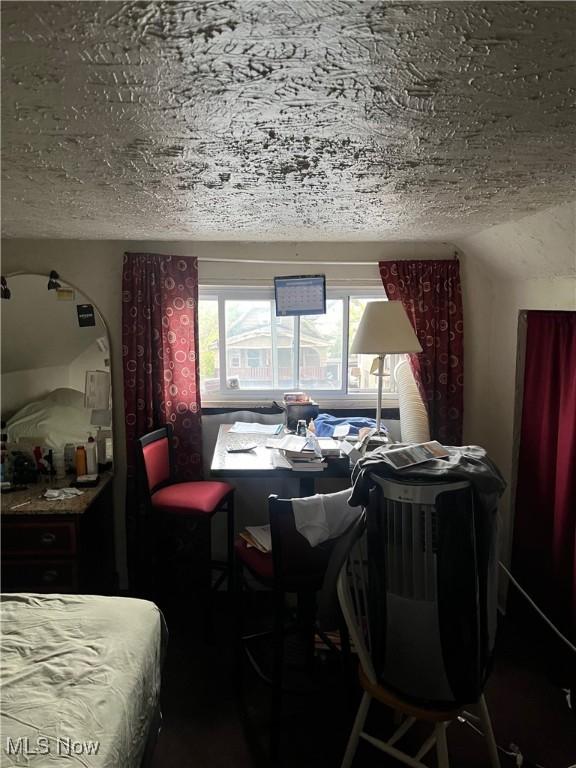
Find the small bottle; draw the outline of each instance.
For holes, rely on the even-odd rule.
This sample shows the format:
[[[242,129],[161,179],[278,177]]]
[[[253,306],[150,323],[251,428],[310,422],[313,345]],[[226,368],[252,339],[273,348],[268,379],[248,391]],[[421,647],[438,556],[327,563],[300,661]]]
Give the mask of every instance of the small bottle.
[[[305,419],[300,419],[297,423],[297,427],[296,434],[299,436],[306,436],[306,423]]]
[[[97,457],[99,469],[104,467],[107,462],[106,449],[106,439],[102,436],[102,431],[99,427],[96,439],[97,453]]]
[[[64,455],[64,451],[61,449],[55,449],[53,452],[53,464],[55,476],[57,478],[61,478],[65,477],[66,471]]]
[[[90,433],[86,447],[86,452],[87,474],[97,474],[98,470],[97,454],[97,450],[96,443],[94,439]]]
[[[75,454],[75,463],[76,475],[79,476],[87,474],[87,466],[86,451],[85,446],[81,445],[77,446]]]
[[[75,451],[73,443],[66,443],[64,447],[64,464],[66,473],[71,473],[75,472]]]
[[[33,454],[36,464],[38,471],[43,472],[43,467],[42,461],[43,457],[42,454],[42,450],[40,446],[35,446],[33,450]]]

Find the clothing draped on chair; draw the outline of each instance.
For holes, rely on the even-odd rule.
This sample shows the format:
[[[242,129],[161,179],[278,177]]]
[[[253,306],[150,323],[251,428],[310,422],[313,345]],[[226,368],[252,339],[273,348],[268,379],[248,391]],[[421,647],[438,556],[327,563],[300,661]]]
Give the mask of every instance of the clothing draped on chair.
[[[519,581],[555,623],[568,633],[576,633],[576,318],[576,312],[548,311],[529,311],[527,315],[526,345],[521,432],[518,465],[512,569]]]
[[[140,496],[136,481],[137,454],[136,449],[137,438],[164,423],[170,423],[173,428],[178,480],[196,480],[202,477],[197,308],[198,294],[197,259],[138,253],[126,253],[124,257],[122,285],[122,340],[127,460],[127,528],[129,564],[131,583],[137,590],[146,590],[154,548],[148,514]]]
[[[379,270],[386,294],[389,300],[401,301],[416,332],[423,349],[422,353],[410,355],[412,370],[428,411],[431,438],[448,445],[460,445],[462,441],[463,407],[463,316],[459,264],[458,260],[408,260],[379,262]]]

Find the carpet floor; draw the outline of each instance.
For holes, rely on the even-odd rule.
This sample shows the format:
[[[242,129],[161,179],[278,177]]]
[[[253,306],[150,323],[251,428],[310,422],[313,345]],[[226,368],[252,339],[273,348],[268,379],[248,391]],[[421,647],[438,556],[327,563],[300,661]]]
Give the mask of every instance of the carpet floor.
[[[215,610],[213,639],[207,640],[202,623],[202,612],[197,606],[161,604],[169,629],[168,652],[163,674],[162,697],[163,725],[154,756],[153,768],[262,768],[271,764],[268,753],[270,691],[245,663],[243,697],[237,694],[230,613],[226,595],[219,593]],[[502,768],[568,768],[576,763],[576,715],[568,706],[565,692],[550,679],[551,658],[532,633],[521,631],[508,620],[500,626],[493,670],[485,692],[498,745],[509,752],[520,750],[523,760],[501,752]],[[332,768],[339,766],[359,700],[359,693],[334,654],[318,654],[313,682],[304,693],[285,695],[283,703],[281,745],[277,764],[286,768]],[[487,768],[489,762],[483,739],[468,724],[455,722],[447,729],[451,768]],[[353,768],[401,765],[366,743],[360,743]],[[388,710],[375,703],[370,712],[368,729],[385,736],[392,726]],[[298,687],[299,683],[298,667],[285,667],[285,678]],[[260,618],[267,616],[266,599],[263,595],[258,611]],[[418,723],[415,735],[428,735],[427,725]],[[428,763],[434,767],[436,758],[429,754]]]

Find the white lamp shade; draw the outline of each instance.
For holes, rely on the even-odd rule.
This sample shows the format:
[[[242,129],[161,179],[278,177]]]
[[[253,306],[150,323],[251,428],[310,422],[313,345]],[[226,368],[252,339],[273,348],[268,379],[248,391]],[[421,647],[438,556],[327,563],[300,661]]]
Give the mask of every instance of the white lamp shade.
[[[382,355],[421,352],[422,348],[415,333],[401,302],[393,301],[376,301],[367,303],[357,331],[354,338],[350,349],[351,353]]]

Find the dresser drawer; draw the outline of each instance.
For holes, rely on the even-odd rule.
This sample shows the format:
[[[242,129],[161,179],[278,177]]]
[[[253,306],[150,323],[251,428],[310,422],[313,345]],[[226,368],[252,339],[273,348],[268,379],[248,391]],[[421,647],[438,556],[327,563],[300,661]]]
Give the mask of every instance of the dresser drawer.
[[[1,572],[2,578],[2,588],[4,592],[17,591],[25,591],[46,593],[59,592],[75,592],[78,588],[78,570],[75,561],[60,561],[56,560],[36,561],[17,561],[12,562],[4,560],[2,564]]]
[[[72,521],[61,521],[55,522],[49,521],[36,520],[16,523],[7,522],[2,525],[2,553],[4,558],[9,558],[13,556],[29,556],[34,555],[39,557],[56,555],[61,556],[68,555],[73,556],[76,552],[76,524]]]

